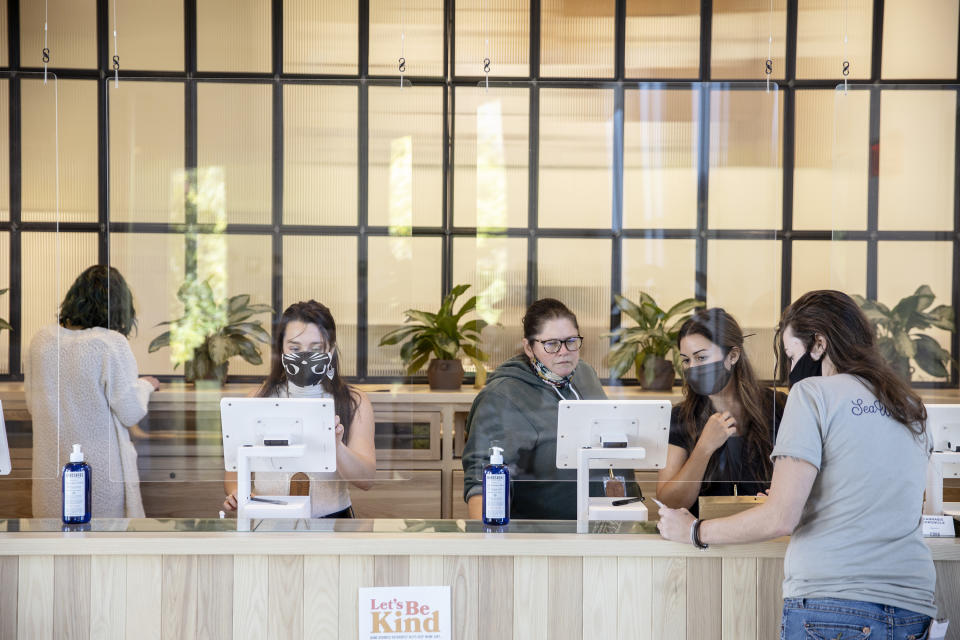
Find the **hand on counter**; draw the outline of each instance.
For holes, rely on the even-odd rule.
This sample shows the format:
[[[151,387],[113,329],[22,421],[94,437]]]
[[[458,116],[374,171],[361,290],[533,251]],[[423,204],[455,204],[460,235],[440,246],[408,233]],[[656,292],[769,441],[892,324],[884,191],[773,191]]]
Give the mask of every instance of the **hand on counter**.
[[[668,540],[676,542],[692,544],[691,535],[691,526],[695,520],[691,513],[686,509],[673,509],[662,505],[659,510],[659,519],[657,527],[662,537]]]
[[[160,383],[158,379],[152,376],[143,376],[139,379],[149,382],[153,387],[155,391],[160,389]]]

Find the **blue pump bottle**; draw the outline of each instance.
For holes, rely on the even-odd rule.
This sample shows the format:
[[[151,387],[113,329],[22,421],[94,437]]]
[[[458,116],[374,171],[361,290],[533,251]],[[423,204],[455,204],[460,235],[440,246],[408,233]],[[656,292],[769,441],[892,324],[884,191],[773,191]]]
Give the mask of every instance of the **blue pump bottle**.
[[[492,453],[489,464],[483,468],[483,486],[482,517],[484,525],[505,526],[509,521],[510,487],[509,470],[507,466],[503,464],[502,447],[491,447]]]
[[[65,524],[79,524],[88,523],[91,518],[91,507],[92,471],[90,466],[84,462],[80,444],[74,444],[69,463],[64,466],[62,476],[62,519]]]

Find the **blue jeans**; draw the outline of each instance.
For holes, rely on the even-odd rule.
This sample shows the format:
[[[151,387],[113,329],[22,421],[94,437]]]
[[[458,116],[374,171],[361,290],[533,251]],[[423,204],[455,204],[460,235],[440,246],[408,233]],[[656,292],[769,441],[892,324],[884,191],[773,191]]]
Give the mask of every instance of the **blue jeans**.
[[[803,599],[799,598],[784,598],[781,640],[891,640],[927,640],[931,617],[905,609],[861,601],[830,598]]]

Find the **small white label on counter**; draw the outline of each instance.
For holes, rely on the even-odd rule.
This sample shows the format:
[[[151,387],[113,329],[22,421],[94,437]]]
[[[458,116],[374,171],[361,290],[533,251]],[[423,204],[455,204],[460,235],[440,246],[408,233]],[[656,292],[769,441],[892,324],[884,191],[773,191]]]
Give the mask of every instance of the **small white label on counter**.
[[[951,516],[922,515],[922,533],[924,537],[955,537],[954,521]]]

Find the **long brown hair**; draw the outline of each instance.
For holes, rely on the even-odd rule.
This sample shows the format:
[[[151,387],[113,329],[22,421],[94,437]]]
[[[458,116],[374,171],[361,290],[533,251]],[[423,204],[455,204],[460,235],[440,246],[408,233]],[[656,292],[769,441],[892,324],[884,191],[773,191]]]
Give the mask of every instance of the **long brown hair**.
[[[772,389],[762,387],[758,382],[743,345],[744,339],[743,331],[735,319],[722,308],[710,308],[697,311],[682,325],[678,335],[677,346],[687,335],[700,335],[720,347],[724,357],[734,348],[739,349],[739,357],[733,365],[731,370],[737,398],[743,411],[744,461],[750,463],[751,468],[760,468],[764,476],[758,480],[769,481],[772,475],[772,464],[769,457],[773,447],[772,429],[778,400],[776,392]],[[678,408],[680,421],[691,442],[697,442],[705,424],[714,410],[709,397],[697,395],[684,380],[683,389],[683,399]]]
[[[333,379],[324,378],[321,383],[324,389],[333,396],[336,411],[344,428],[343,442],[348,442],[350,424],[359,406],[359,397],[341,378],[339,351],[336,347],[336,326],[330,310],[324,305],[314,300],[294,303],[285,310],[274,328],[270,373],[256,394],[261,397],[276,396],[287,384],[287,377],[281,359],[287,325],[291,322],[296,321],[316,325],[322,334],[329,349],[333,349],[332,365],[334,369]]]
[[[903,379],[897,375],[877,349],[874,332],[866,317],[854,301],[847,294],[834,290],[816,290],[804,294],[784,311],[777,330],[778,344],[781,366],[780,374],[783,380],[789,375],[790,364],[783,351],[782,333],[788,326],[809,352],[819,335],[824,337],[826,344],[825,356],[829,356],[838,373],[847,373],[858,377],[867,385],[891,416],[918,436],[925,434],[927,413],[921,399]]]

